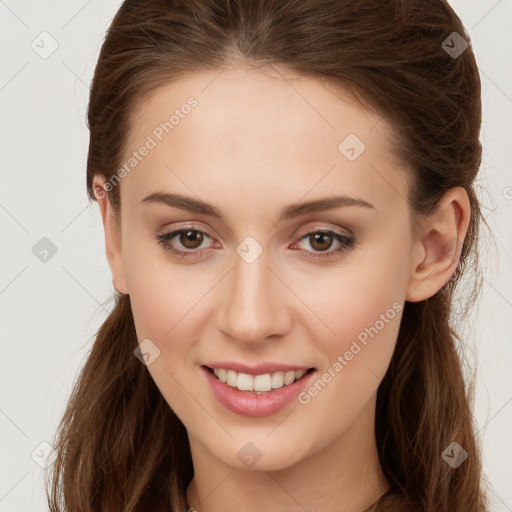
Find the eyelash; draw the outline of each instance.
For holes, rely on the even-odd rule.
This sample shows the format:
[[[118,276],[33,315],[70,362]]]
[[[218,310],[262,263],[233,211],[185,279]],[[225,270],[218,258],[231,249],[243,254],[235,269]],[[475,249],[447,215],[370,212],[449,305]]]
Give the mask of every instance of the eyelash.
[[[356,237],[347,235],[326,229],[317,229],[309,232],[300,237],[296,243],[301,241],[315,234],[332,235],[336,241],[342,244],[341,247],[333,251],[317,253],[316,254],[306,250],[300,250],[301,253],[306,253],[306,257],[312,259],[325,259],[330,258],[343,252],[352,249],[357,243]],[[178,235],[191,231],[204,234],[212,238],[207,232],[197,229],[193,226],[189,226],[163,234],[159,234],[155,236],[158,242],[164,249],[180,259],[184,257],[196,256],[197,252],[201,252],[201,250],[191,251],[181,251],[174,248],[169,242]]]

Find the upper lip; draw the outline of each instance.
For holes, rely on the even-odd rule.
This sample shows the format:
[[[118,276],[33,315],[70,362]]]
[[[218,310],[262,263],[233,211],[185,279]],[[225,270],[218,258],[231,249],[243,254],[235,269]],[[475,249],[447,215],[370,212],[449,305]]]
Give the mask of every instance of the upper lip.
[[[213,369],[220,369],[233,370],[239,373],[243,373],[251,375],[259,375],[281,371],[285,372],[290,371],[307,370],[313,367],[310,366],[288,365],[279,363],[269,362],[261,363],[253,366],[249,366],[243,363],[231,362],[218,362],[206,363],[203,365]]]

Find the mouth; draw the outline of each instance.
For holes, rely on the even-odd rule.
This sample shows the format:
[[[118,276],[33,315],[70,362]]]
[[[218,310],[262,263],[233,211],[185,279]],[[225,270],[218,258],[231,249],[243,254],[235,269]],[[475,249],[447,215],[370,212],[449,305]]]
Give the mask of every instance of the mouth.
[[[304,378],[316,370],[314,367],[307,369],[284,371],[280,371],[257,375],[252,375],[235,371],[230,369],[214,368],[204,365],[202,367],[221,382],[239,391],[255,395],[267,394],[271,393],[275,390],[286,387]]]
[[[262,417],[274,414],[288,406],[292,405],[299,395],[311,383],[318,371],[314,368],[303,367],[297,371],[288,370],[284,371],[276,371],[272,373],[255,375],[237,372],[231,369],[214,368],[202,364],[200,368],[206,383],[215,399],[228,410],[238,415],[249,417]]]

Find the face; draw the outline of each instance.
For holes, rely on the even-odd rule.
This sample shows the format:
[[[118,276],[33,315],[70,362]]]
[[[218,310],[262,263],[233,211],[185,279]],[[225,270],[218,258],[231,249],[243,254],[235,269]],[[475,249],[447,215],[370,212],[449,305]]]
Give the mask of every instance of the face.
[[[287,83],[278,74],[236,67],[224,71],[191,75],[155,91],[138,103],[124,159],[129,170],[120,182],[122,248],[113,278],[119,291],[129,293],[139,342],[149,340],[153,360],[147,368],[170,407],[185,425],[192,441],[222,463],[243,468],[245,451],[263,454],[257,467],[268,470],[287,467],[314,454],[347,435],[362,418],[372,418],[376,392],[392,357],[404,303],[411,288],[411,269],[415,266],[410,211],[406,199],[409,185],[407,171],[398,167],[389,147],[394,137],[386,120],[362,110],[352,100],[318,80],[288,75],[294,79]],[[234,375],[236,385],[223,384],[203,367],[236,368],[236,363],[253,368],[262,363],[289,368],[315,368],[294,383],[292,397],[283,392],[287,386],[262,394],[234,390],[245,378]],[[337,196],[345,198],[327,208],[298,207]],[[193,201],[211,205],[193,210],[185,208]],[[267,386],[273,376],[258,378],[258,385]],[[187,198],[173,204],[169,194]]]

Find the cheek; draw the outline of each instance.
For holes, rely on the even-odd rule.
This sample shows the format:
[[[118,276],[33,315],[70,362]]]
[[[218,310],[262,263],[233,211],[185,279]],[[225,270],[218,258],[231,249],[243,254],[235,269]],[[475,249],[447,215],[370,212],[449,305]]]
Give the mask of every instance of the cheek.
[[[148,366],[148,370],[164,398],[181,421],[186,424],[200,424],[205,421],[204,411],[198,403],[190,400],[190,396],[200,396],[199,379],[190,379],[188,360],[191,342],[197,337],[198,324],[194,320],[195,307],[206,292],[208,283],[201,286],[194,281],[194,273],[185,271],[183,266],[175,265],[166,260],[164,255],[159,254],[160,248],[145,247],[141,244],[132,244],[126,239],[125,268],[136,332],[139,343],[146,339],[151,340],[160,350],[159,356]]]
[[[376,280],[379,273],[369,268],[365,276],[353,276],[339,281],[330,288],[329,293],[332,299],[329,305],[326,301],[319,315],[332,332],[323,335],[313,334],[316,345],[326,356],[317,378],[300,398],[300,403],[305,405],[305,410],[314,411],[308,414],[311,428],[320,423],[325,425],[326,438],[335,437],[355,419],[376,393],[379,385],[387,370],[394,351],[403,309],[403,305],[397,285],[389,275]]]
[[[322,321],[317,330],[311,331],[312,338],[326,356],[323,368],[331,368],[331,374],[337,375],[328,386],[333,394],[325,393],[324,400],[347,400],[346,407],[351,399],[364,402],[377,388],[387,369],[395,347],[403,309],[406,254],[397,252],[387,241],[358,252],[346,265],[333,269],[322,278],[311,281],[302,290],[302,295],[307,294],[307,304]],[[326,379],[332,378],[327,374]]]
[[[405,274],[406,262],[388,248],[387,252],[376,249],[360,251],[338,268],[331,268],[323,274],[313,274],[306,279],[296,276],[295,282],[302,282],[300,294],[308,305],[321,320],[326,328],[325,333],[330,345],[349,343],[368,328],[377,324],[378,330],[383,330],[382,319],[386,327],[396,321],[398,304],[404,302]]]
[[[326,301],[318,308],[319,316],[328,330],[322,329],[323,335],[312,333],[313,337],[321,350],[329,357],[325,366],[329,366],[340,358],[344,375],[353,374],[354,379],[369,374],[367,369],[372,369],[376,375],[383,377],[392,355],[396,341],[403,307],[398,293],[384,281],[377,283],[361,280],[346,281],[343,285],[330,290],[331,301]],[[364,367],[365,371],[360,370]]]
[[[139,243],[144,237],[128,236],[123,249],[123,257],[132,310],[139,341],[145,338],[154,339],[159,346],[174,338],[179,339],[176,334],[186,322],[186,314],[201,297],[201,288],[194,282],[192,273],[187,271],[185,266],[181,266],[171,263],[157,243],[152,241]]]
[[[314,449],[320,449],[350,427],[351,423],[367,408],[367,404],[373,399],[390,363],[395,347],[403,307],[397,296],[393,283],[384,279],[379,282],[374,281],[375,273],[369,270],[365,277],[341,280],[330,291],[332,301],[319,315],[334,333],[322,334],[312,333],[313,339],[318,349],[326,356],[315,380],[311,381],[311,385],[299,397],[299,402],[304,405],[303,414],[305,425],[301,432],[314,431],[322,424],[323,436],[312,441]]]

